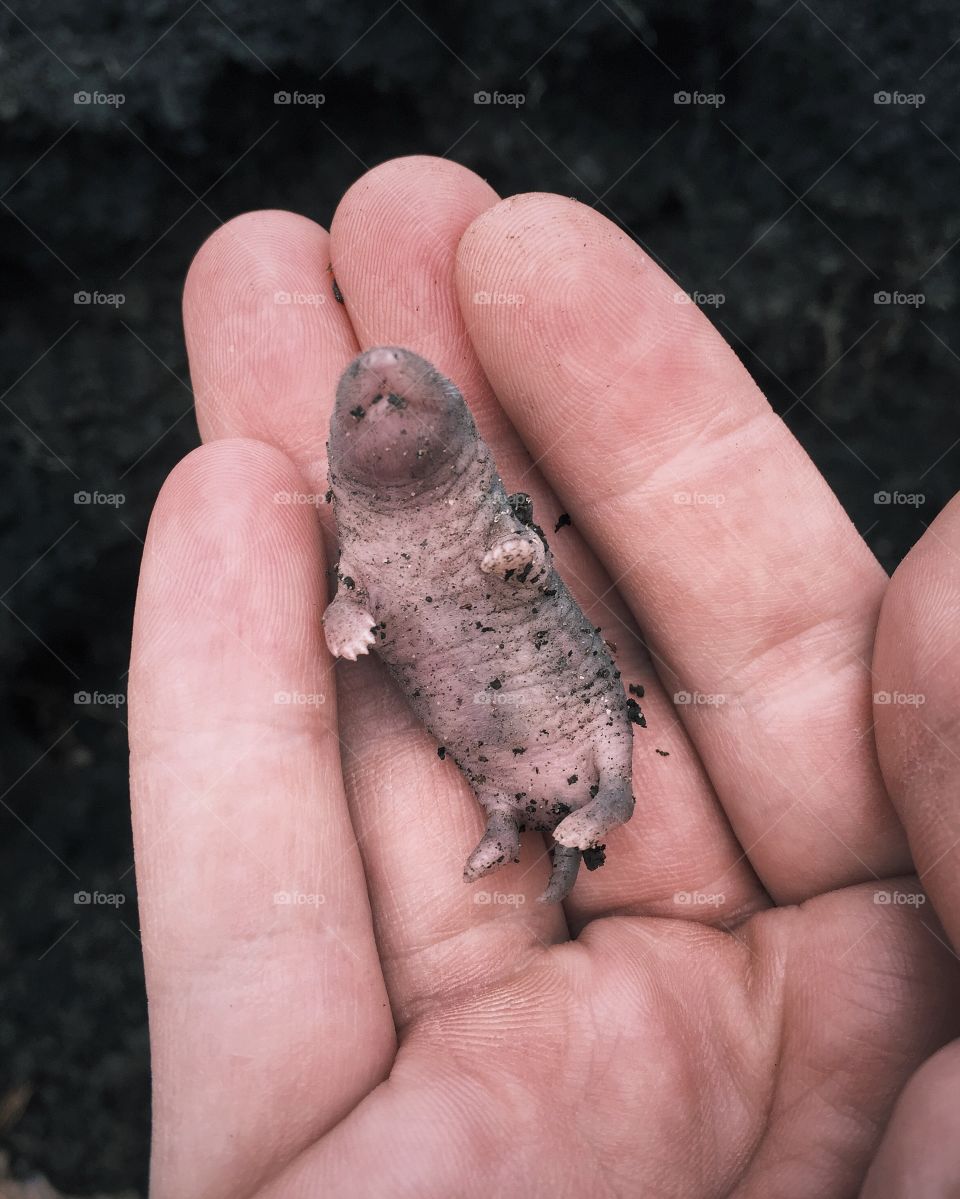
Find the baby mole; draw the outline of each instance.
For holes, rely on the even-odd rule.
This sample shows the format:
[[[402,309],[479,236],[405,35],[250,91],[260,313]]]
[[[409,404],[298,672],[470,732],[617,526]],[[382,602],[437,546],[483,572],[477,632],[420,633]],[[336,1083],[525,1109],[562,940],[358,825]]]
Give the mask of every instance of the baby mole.
[[[603,864],[605,835],[631,817],[635,805],[631,790],[632,729],[620,676],[597,629],[591,626],[557,572],[543,531],[534,523],[529,496],[508,495],[459,389],[424,359],[404,348],[380,347],[365,351],[347,367],[338,385],[328,445],[330,486],[340,540],[337,592],[322,619],[331,654],[352,660],[372,649],[383,659],[414,711],[467,778],[487,816],[486,830],[465,864],[464,879],[469,883],[519,858],[520,832],[525,828],[550,834],[552,873],[541,902],[561,901],[573,887],[582,858],[590,870]]]

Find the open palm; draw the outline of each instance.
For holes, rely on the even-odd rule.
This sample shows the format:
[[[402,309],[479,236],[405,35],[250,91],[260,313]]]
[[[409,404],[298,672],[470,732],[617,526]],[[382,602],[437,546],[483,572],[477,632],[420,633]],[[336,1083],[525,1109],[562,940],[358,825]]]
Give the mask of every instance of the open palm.
[[[960,507],[944,513],[889,589],[887,579],[824,482],[709,321],[625,235],[591,209],[549,194],[500,201],[476,175],[441,159],[396,159],[366,174],[342,199],[330,231],[283,211],[252,213],[225,224],[201,249],[186,281],[185,325],[203,446],[174,469],[157,502],[144,553],[131,670],[131,782],[154,1069],[153,1199],[199,1196],[849,1196],[858,1190],[904,1083],[958,1029],[957,976],[948,938],[960,934],[954,817],[944,817],[960,776],[956,705],[957,653],[938,607],[947,591],[960,612]],[[564,907],[534,904],[550,872],[543,842],[528,833],[521,862],[466,888],[461,867],[484,822],[465,781],[411,716],[377,660],[331,664],[320,627],[333,549],[324,495],[326,431],[337,377],[358,349],[382,343],[411,347],[459,384],[511,490],[529,491],[544,530],[571,516],[550,540],[561,574],[615,650],[625,683],[643,684],[647,728],[635,730],[633,821],[609,837],[607,866],[581,878]],[[894,1122],[871,1194],[885,1194],[916,1134]],[[918,887],[897,806],[946,930]],[[873,694],[896,693],[874,728]],[[333,297],[331,262],[346,306]]]

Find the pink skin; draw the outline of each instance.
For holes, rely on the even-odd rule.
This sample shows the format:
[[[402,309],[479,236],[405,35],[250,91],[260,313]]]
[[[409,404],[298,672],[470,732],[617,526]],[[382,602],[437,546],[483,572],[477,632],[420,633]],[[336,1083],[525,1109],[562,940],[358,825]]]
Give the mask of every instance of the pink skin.
[[[553,566],[551,555],[539,533],[522,523],[511,506],[491,456],[457,388],[421,357],[402,349],[380,347],[361,354],[342,374],[331,422],[330,478],[340,539],[339,591],[324,615],[325,636],[332,655],[354,660],[375,646],[417,714],[468,778],[489,818],[484,836],[467,861],[463,876],[469,883],[520,857],[519,833],[525,826],[552,834],[553,873],[541,901],[556,902],[570,893],[585,849],[591,866],[602,862],[602,838],[633,814],[630,786],[632,737],[624,692],[603,640],[582,613]]]

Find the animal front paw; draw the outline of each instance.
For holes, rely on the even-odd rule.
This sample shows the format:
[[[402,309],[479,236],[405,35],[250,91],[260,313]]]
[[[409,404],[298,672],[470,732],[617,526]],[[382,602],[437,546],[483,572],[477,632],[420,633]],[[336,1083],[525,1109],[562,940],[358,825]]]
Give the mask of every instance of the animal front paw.
[[[532,571],[538,571],[545,563],[546,556],[543,544],[536,534],[511,534],[498,541],[481,559],[480,568],[483,573],[505,574],[512,571],[523,582]]]
[[[338,596],[324,613],[323,624],[325,639],[330,653],[335,657],[355,661],[358,656],[367,654],[370,647],[376,643],[375,620],[371,614],[359,606],[348,602],[343,603]]]

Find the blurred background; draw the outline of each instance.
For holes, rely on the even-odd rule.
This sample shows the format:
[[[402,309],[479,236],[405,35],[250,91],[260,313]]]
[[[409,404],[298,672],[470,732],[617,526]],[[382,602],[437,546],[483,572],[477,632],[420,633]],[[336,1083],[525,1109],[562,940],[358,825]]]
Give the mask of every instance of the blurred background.
[[[223,221],[249,208],[287,207],[327,225],[340,195],[368,166],[408,153],[444,154],[476,170],[503,194],[542,188],[577,197],[626,229],[711,316],[830,482],[873,551],[891,571],[960,484],[959,332],[954,318],[960,267],[960,12],[945,0],[853,5],[839,0],[703,3],[618,0],[491,0],[464,10],[432,0],[208,0],[101,0],[99,4],[0,2],[0,261],[3,277],[0,366],[3,573],[0,594],[3,705],[0,865],[0,1175],[43,1176],[67,1194],[142,1195],[146,1178],[149,1114],[146,1014],[127,800],[125,702],[128,645],[141,546],[153,500],[167,472],[197,441],[180,319],[181,283],[196,248]]]

